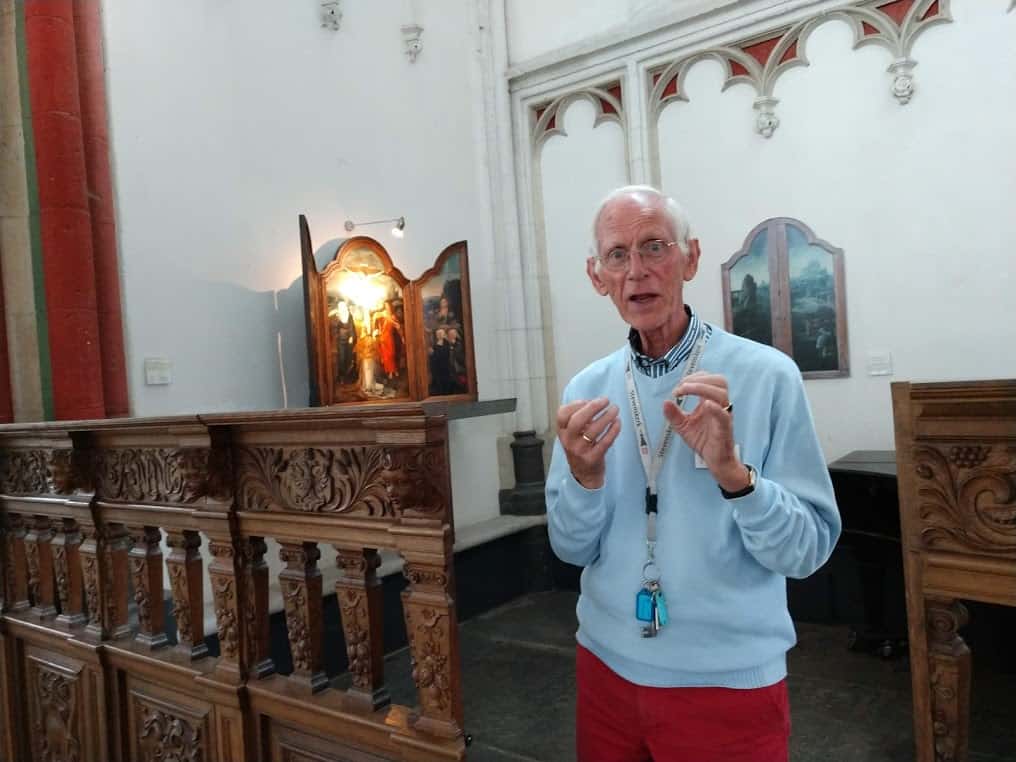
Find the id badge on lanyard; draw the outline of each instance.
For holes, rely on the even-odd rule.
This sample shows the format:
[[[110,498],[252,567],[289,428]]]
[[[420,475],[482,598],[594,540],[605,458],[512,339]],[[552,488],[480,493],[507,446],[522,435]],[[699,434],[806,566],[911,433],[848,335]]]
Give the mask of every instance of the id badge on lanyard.
[[[658,504],[657,482],[664,458],[670,446],[674,433],[666,423],[656,452],[652,453],[641,405],[634,379],[632,358],[629,352],[625,373],[626,387],[637,438],[640,457],[646,477],[645,509],[647,516],[646,542],[647,548],[647,560],[643,566],[641,587],[636,596],[636,620],[646,623],[642,628],[642,637],[655,637],[668,620],[666,604],[660,582],[659,570],[655,563],[656,527]],[[708,335],[702,334],[694,344],[679,382],[698,369]],[[680,406],[684,400],[678,397],[675,402]]]

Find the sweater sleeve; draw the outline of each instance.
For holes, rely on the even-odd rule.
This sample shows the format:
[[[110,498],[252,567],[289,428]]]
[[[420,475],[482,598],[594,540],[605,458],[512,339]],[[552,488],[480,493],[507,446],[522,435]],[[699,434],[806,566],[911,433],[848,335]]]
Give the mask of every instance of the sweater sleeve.
[[[573,476],[560,441],[555,440],[545,491],[549,539],[555,554],[564,562],[580,566],[588,566],[599,556],[600,538],[607,521],[606,491],[604,487],[592,490],[585,488]],[[565,404],[575,396],[568,385],[563,396]]]
[[[792,376],[781,378],[774,395],[769,448],[764,463],[757,465],[756,489],[748,495],[731,500],[734,520],[739,528],[745,548],[762,566],[787,577],[800,579],[811,575],[827,561],[840,534],[841,522],[827,466],[820,447],[801,379],[795,368]]]

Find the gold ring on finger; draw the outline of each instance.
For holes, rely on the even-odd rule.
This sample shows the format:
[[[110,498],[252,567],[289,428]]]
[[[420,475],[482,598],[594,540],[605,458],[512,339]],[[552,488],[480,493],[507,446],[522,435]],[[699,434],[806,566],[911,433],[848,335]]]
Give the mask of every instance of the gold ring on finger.
[[[732,402],[727,401],[729,402],[723,407],[723,411],[727,413],[732,413],[733,409],[733,405]]]
[[[595,444],[595,440],[594,439],[589,437],[587,433],[583,432],[581,435],[582,439],[586,441],[587,443],[591,444]]]

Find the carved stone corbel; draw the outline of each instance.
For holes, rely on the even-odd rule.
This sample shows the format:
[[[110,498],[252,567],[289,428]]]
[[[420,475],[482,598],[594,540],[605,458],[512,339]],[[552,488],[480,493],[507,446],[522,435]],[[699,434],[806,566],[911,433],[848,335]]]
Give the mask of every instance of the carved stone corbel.
[[[321,656],[322,620],[322,583],[321,574],[316,564],[321,555],[316,543],[281,543],[280,558],[287,566],[279,574],[284,603],[287,628],[293,663],[293,672],[290,679],[302,684],[312,693],[319,692],[328,686],[328,680],[323,668]]]
[[[391,699],[384,682],[383,665],[383,599],[381,583],[375,571],[380,564],[380,557],[376,549],[352,548],[335,546],[337,551],[337,565],[343,574],[336,583],[336,596],[341,616],[353,688],[346,695],[357,707],[370,712],[389,704]]]

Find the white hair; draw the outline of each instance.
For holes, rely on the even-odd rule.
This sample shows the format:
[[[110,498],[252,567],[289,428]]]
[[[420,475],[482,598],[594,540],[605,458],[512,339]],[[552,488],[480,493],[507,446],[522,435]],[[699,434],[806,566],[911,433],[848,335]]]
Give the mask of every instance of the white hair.
[[[673,229],[676,243],[683,254],[687,254],[690,249],[691,230],[687,215],[682,206],[673,199],[665,195],[658,189],[649,185],[627,185],[611,191],[600,203],[594,216],[592,234],[595,254],[599,252],[599,241],[597,237],[597,229],[602,213],[609,204],[618,199],[625,197],[647,196],[660,202],[664,212]]]

